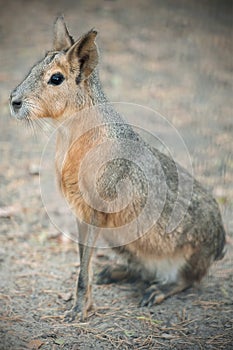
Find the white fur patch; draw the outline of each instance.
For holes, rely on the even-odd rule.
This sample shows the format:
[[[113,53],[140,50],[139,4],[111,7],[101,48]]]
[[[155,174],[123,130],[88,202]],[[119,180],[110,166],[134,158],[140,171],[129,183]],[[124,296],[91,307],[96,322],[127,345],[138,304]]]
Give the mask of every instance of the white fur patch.
[[[143,262],[143,264],[145,268],[148,272],[151,277],[157,280],[161,283],[163,284],[172,283],[177,281],[179,277],[179,273],[182,268],[185,264],[186,261],[184,257],[180,256],[180,257],[171,258],[153,259],[147,259],[147,260]]]

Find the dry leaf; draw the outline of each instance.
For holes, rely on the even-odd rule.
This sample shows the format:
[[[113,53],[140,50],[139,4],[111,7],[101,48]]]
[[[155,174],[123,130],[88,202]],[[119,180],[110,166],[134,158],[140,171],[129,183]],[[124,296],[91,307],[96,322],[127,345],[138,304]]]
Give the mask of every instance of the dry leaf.
[[[33,339],[35,340],[31,340],[28,345],[28,348],[34,350],[40,349],[40,348],[44,343],[44,342],[38,339]]]
[[[20,210],[19,206],[9,206],[7,207],[0,207],[0,218],[9,218],[14,215]]]
[[[29,169],[29,174],[32,175],[39,175],[40,173],[40,165],[38,164],[30,164]]]
[[[58,297],[67,302],[68,300],[69,302],[72,298],[72,293],[70,292],[66,292],[68,293],[59,293]]]

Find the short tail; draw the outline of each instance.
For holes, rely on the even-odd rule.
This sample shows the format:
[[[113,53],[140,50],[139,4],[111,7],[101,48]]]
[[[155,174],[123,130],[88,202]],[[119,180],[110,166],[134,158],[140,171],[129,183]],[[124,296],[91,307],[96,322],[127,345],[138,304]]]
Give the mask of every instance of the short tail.
[[[218,239],[219,237],[218,245],[214,259],[215,260],[221,260],[225,255],[227,250],[226,243],[226,235],[225,230],[222,224],[219,229],[219,234]]]

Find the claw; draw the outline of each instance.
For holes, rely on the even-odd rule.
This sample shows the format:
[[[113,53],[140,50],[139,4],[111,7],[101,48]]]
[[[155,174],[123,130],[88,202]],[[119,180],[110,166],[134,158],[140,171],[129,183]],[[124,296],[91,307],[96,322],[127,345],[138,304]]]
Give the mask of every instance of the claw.
[[[142,301],[141,299],[140,306],[142,307],[146,306],[150,307],[156,304],[160,304],[165,298],[165,294],[164,293],[160,291],[158,287],[154,285],[153,285],[148,288],[143,296]]]
[[[83,322],[87,317],[87,312],[84,310],[81,311],[79,306],[77,305],[76,304],[73,308],[67,311],[64,316],[64,322],[70,323],[76,319],[78,319]]]
[[[77,316],[79,311],[77,307],[78,306],[74,306],[72,309],[67,311],[64,316],[64,322],[70,323],[70,322],[74,321]]]

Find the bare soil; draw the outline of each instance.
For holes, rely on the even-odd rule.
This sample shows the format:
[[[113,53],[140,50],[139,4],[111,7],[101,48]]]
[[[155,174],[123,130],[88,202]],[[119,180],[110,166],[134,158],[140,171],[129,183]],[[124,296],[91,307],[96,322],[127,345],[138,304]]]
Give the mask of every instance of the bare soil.
[[[152,0],[81,1],[67,0],[47,1],[25,0],[6,1],[0,0],[0,107],[0,231],[1,235],[0,258],[0,349],[8,350],[37,349],[45,350],[72,349],[219,349],[233,350],[233,265],[233,189],[232,182],[233,178],[232,65],[233,46],[232,37],[232,1],[186,1]],[[182,136],[190,152],[195,175],[214,195],[219,203],[227,233],[228,251],[224,259],[213,265],[207,277],[198,288],[191,289],[169,299],[162,304],[151,308],[138,307],[140,292],[137,284],[117,284],[98,286],[94,283],[93,292],[96,306],[84,324],[77,320],[72,323],[63,323],[63,313],[71,307],[75,283],[79,268],[77,244],[67,239],[51,224],[41,201],[38,169],[42,150],[46,141],[46,135],[37,132],[37,138],[22,125],[10,118],[8,103],[9,92],[23,79],[29,68],[51,47],[53,21],[60,12],[64,14],[72,33],[75,37],[95,26],[99,32],[98,39],[101,55],[100,72],[104,88],[111,101],[135,102],[158,110],[175,126]],[[113,262],[110,251],[97,251],[93,263],[95,275],[109,262]],[[156,128],[152,120],[143,126],[148,130]],[[53,202],[55,215],[60,216],[59,208]]]

